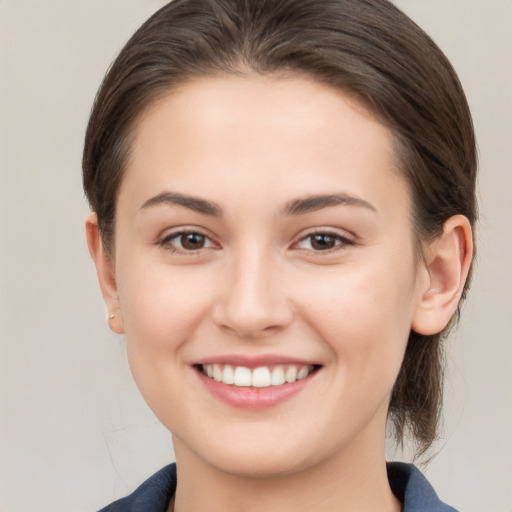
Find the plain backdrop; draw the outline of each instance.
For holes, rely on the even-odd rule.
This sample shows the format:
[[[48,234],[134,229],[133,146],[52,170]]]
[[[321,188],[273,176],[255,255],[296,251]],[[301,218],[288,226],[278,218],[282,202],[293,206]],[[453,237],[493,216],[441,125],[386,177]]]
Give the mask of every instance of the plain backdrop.
[[[90,512],[125,494],[174,457],[169,434],[152,415],[135,388],[126,361],[123,339],[109,332],[95,274],[85,245],[84,220],[88,210],[81,187],[80,168],[83,134],[94,95],[106,69],[131,33],[164,2],[159,0],[0,0],[0,449],[0,512]],[[442,498],[464,512],[512,512],[512,168],[512,0],[397,0],[397,4],[431,35],[451,59],[468,94],[479,142],[481,219],[477,235],[479,253],[476,275],[459,330],[450,340],[444,440],[437,446],[441,451],[425,471]]]

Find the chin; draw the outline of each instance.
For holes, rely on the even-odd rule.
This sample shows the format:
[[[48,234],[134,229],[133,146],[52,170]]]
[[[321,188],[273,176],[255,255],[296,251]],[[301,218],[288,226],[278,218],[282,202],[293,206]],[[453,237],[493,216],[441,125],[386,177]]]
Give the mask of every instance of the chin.
[[[193,451],[197,464],[205,463],[212,468],[223,473],[239,477],[262,479],[277,478],[298,473],[318,464],[324,458],[329,457],[330,450],[323,455],[322,446],[316,446],[307,435],[305,440],[299,436],[281,436],[276,433],[262,432],[257,435],[249,435],[219,435],[212,439],[203,438],[203,443],[194,447],[185,445],[186,440],[179,440],[174,438],[177,461],[179,467],[180,459],[185,460]]]
[[[308,467],[308,463],[304,460],[304,456],[299,457],[295,454],[275,453],[248,453],[246,448],[245,453],[239,452],[238,453],[226,454],[222,457],[214,461],[212,465],[217,469],[225,473],[240,477],[262,479],[277,478],[297,473],[302,471]]]

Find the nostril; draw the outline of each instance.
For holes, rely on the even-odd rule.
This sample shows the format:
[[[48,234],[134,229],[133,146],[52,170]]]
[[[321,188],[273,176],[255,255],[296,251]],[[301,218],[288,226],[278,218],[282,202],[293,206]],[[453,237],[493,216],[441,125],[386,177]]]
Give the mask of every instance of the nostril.
[[[213,320],[224,332],[234,333],[243,338],[257,338],[274,334],[287,327],[291,322],[293,318],[293,314],[286,304],[279,304],[265,303],[261,300],[259,303],[245,302],[237,302],[233,297],[229,302],[221,303],[214,311]]]

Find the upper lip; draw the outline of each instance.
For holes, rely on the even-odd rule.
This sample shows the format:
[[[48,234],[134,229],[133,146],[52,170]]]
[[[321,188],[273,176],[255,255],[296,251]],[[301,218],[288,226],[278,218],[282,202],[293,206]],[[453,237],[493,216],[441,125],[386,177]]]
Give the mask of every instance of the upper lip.
[[[208,357],[198,360],[193,363],[193,366],[200,365],[208,365],[215,364],[237,366],[241,366],[249,368],[255,368],[264,366],[285,365],[298,365],[302,366],[311,365],[320,366],[318,362],[310,360],[274,354],[254,356],[228,354],[230,355],[223,355]]]

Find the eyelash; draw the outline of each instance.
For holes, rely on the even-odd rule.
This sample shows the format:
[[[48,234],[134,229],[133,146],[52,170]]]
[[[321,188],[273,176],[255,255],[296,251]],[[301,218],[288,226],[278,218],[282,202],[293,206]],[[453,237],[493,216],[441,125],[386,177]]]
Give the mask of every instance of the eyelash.
[[[206,249],[215,248],[216,244],[212,241],[210,237],[199,231],[190,229],[191,230],[184,230],[172,233],[164,237],[158,244],[163,247],[171,253],[189,255],[199,255],[201,250]],[[185,249],[182,244],[181,248],[175,246],[175,243],[170,242],[173,240],[180,239],[188,235],[193,235],[198,236],[203,238],[208,245],[205,248],[204,246],[197,249]],[[183,244],[183,240],[179,243]]]
[[[335,245],[333,247],[329,247],[325,249],[319,249],[299,248],[303,250],[312,251],[316,254],[325,253],[331,253],[335,251],[342,250],[348,246],[356,244],[355,242],[349,238],[341,235],[337,233],[325,230],[320,230],[310,233],[309,233],[301,238],[296,242],[292,245],[296,246],[309,239],[311,244],[313,237],[318,236],[328,238],[333,240]]]
[[[182,254],[190,256],[201,254],[202,250],[207,249],[218,248],[217,244],[210,239],[207,235],[197,230],[183,230],[172,233],[164,237],[158,244],[170,252],[176,254]],[[320,230],[309,233],[293,243],[291,247],[306,251],[310,251],[316,254],[327,253],[331,253],[355,244],[353,240],[337,233],[331,232],[327,230]],[[334,245],[323,249],[319,249],[299,247],[298,246],[309,239],[312,246],[314,236],[323,237],[334,241]],[[183,247],[183,242],[182,238],[188,235],[193,235],[201,237],[207,245],[194,249],[187,249]],[[177,247],[172,241],[181,239],[181,247]]]

